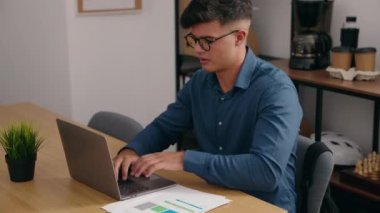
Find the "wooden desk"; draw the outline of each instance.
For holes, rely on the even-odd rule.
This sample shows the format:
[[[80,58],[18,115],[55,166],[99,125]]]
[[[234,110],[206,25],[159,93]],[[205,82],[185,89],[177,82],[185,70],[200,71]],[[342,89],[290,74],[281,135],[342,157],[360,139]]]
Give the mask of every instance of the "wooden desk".
[[[105,212],[100,209],[103,205],[116,201],[110,197],[84,185],[70,178],[64,154],[55,120],[59,115],[32,104],[24,103],[25,104],[6,105],[0,106],[0,129],[1,129],[13,122],[24,120],[31,121],[40,131],[40,133],[46,140],[38,154],[36,165],[34,180],[22,183],[15,183],[10,181],[9,176],[4,158],[4,155],[0,156],[0,212]],[[213,210],[212,212],[255,212],[278,213],[287,211],[239,191],[224,188],[210,185],[198,177],[189,173],[183,172],[168,172],[160,171],[161,175],[173,180],[182,185],[207,192],[223,195],[232,200],[231,203]],[[108,142],[110,151],[113,156],[124,144],[124,143],[106,135]]]
[[[274,60],[270,62],[286,72],[296,85],[298,84],[312,87],[317,89],[316,106],[315,129],[316,137],[316,141],[320,141],[321,137],[322,114],[323,92],[325,90],[372,100],[374,101],[374,109],[373,132],[372,150],[378,151],[379,138],[380,108],[380,77],[372,81],[347,81],[330,77],[327,71],[323,70],[306,71],[290,69],[288,65],[288,60]]]

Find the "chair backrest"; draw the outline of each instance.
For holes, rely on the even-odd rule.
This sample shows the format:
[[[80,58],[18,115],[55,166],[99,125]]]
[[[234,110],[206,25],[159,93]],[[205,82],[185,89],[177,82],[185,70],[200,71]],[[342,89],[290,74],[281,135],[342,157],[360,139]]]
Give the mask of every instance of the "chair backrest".
[[[316,148],[324,148],[321,150],[328,150],[327,146],[322,142],[315,142],[310,139],[303,136],[299,136],[298,141],[297,155],[296,166],[296,180],[297,202],[297,212],[310,213],[319,213],[325,193],[329,183],[332,173],[334,165],[333,156],[331,151],[320,152],[319,151],[320,155],[315,155],[316,149],[310,149],[312,145]],[[314,168],[311,171],[311,180],[310,184],[306,187],[303,185],[305,180],[305,175],[310,168]],[[315,157],[314,165],[305,165],[305,159],[306,155]],[[303,204],[307,211],[300,209]],[[306,163],[309,163],[313,161],[310,161]]]
[[[127,142],[131,141],[143,128],[142,125],[132,118],[115,112],[101,111],[94,114],[87,125],[92,128],[105,133],[109,135],[124,141]]]

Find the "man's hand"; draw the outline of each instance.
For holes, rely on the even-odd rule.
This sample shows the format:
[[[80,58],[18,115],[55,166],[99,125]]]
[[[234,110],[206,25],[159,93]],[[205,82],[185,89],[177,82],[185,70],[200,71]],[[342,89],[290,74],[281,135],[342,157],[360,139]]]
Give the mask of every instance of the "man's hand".
[[[161,152],[150,154],[145,155],[137,159],[132,165],[132,167],[131,174],[137,177],[141,176],[142,174],[146,177],[150,177],[155,171],[163,169],[164,170],[170,170],[174,171],[183,170],[184,151],[180,151],[182,152]]]
[[[139,157],[134,150],[129,149],[125,149],[119,153],[113,160],[114,164],[114,173],[117,180],[119,176],[119,170],[121,170],[122,180],[127,180],[128,176],[128,170],[132,163],[134,163]]]

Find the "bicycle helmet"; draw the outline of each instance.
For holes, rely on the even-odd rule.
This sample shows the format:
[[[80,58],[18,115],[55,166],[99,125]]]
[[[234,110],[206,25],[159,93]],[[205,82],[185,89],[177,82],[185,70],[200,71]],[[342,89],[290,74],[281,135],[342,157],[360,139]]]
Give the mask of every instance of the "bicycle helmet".
[[[323,131],[321,134],[321,141],[326,144],[326,145],[333,153],[334,163],[335,165],[348,166],[355,165],[357,161],[358,160],[363,159],[363,154],[359,146],[354,142],[346,137],[342,134],[330,131]],[[315,135],[314,133],[309,137],[314,140],[315,139]]]

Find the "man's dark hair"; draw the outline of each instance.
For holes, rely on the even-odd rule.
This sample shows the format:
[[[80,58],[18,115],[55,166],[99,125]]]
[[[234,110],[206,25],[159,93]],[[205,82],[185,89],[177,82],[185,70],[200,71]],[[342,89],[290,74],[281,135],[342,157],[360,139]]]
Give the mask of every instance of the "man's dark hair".
[[[223,25],[234,21],[246,19],[252,20],[252,15],[253,7],[252,0],[191,0],[188,6],[184,11],[180,18],[180,22],[183,28],[187,29],[197,24],[202,23],[213,21],[219,21]]]

